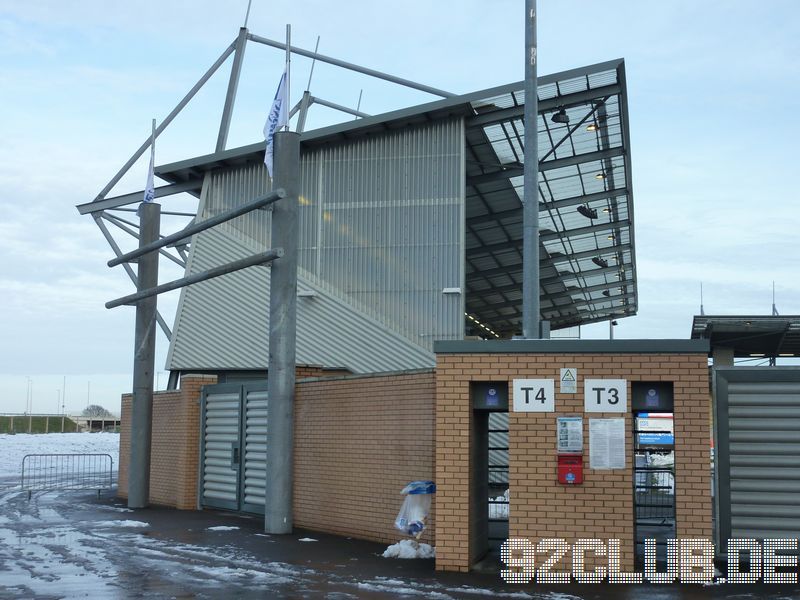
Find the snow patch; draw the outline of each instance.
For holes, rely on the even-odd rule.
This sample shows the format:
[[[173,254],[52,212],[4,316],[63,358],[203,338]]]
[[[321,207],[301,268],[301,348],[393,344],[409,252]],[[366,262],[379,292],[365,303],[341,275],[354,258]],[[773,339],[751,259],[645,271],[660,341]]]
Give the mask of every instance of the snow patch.
[[[98,505],[93,505],[92,508],[102,510],[112,511],[125,513],[134,512],[133,509],[125,508],[116,506]]]
[[[21,471],[22,459],[27,454],[108,454],[112,456],[114,471],[118,466],[119,444],[119,433],[62,433],[40,434],[0,434],[0,478],[19,478]]]
[[[404,559],[431,558],[435,558],[435,549],[428,544],[420,543],[415,540],[401,540],[401,541],[388,547],[382,555],[385,558],[399,558]]]
[[[304,542],[317,542],[318,540],[313,538],[309,538],[308,537],[304,538],[301,538],[297,541]]]
[[[100,527],[126,527],[131,528],[148,527],[151,525],[148,523],[139,521],[131,520],[114,520],[110,521],[101,521],[94,523],[95,526]]]
[[[239,530],[239,527],[235,526],[226,526],[222,525],[220,526],[216,526],[208,527],[207,530],[212,531],[228,531]]]

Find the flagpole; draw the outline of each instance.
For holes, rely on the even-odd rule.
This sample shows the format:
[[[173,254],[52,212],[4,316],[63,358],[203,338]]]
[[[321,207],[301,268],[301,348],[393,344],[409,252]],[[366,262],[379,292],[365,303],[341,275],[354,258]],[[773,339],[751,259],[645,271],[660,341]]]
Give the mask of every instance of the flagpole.
[[[246,13],[243,28],[247,28],[247,26],[249,18],[251,8],[252,0],[248,0],[247,10]]]
[[[287,76],[286,83],[286,97],[287,109],[291,106],[290,99],[290,74],[291,52],[291,25],[287,23],[286,28],[286,72]],[[289,131],[289,124],[288,119],[284,129],[285,131]]]

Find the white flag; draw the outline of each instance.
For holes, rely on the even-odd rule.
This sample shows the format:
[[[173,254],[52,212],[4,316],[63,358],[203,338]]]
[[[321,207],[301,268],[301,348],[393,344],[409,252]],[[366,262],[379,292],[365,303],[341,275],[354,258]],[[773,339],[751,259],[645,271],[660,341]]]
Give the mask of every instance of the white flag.
[[[154,142],[151,142],[151,153],[146,183],[143,196],[143,203],[153,203],[155,195],[154,186]],[[141,216],[141,203],[137,209],[137,216]]]
[[[151,153],[146,184],[144,192],[143,202],[153,202],[154,200],[154,144],[151,144]]]
[[[275,131],[279,128],[285,126],[288,122],[288,92],[286,84],[287,76],[286,70],[284,70],[269,113],[263,131],[266,142],[266,148],[264,162],[268,170],[270,177],[272,177],[273,163],[273,140]]]

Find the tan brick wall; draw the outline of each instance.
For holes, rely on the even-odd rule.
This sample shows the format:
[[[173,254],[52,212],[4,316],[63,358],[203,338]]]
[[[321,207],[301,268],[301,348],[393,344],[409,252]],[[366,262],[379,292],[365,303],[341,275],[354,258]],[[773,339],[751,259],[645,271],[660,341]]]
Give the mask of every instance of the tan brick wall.
[[[364,539],[388,543],[402,538],[392,525],[404,498],[398,493],[410,480],[434,478],[434,373],[429,371],[302,381],[297,384],[295,406],[295,475],[294,508],[295,526]],[[200,386],[214,383],[215,379],[190,378],[182,377],[180,392],[156,393],[154,400],[154,418],[151,460],[151,503],[187,509],[195,508],[199,458],[200,413],[199,408]],[[127,498],[127,472],[130,442],[130,394],[123,398],[120,450],[119,495]],[[433,544],[435,524],[433,514],[422,540]]]
[[[571,543],[578,538],[620,539],[623,569],[632,569],[634,552],[633,482],[633,427],[631,411],[625,415],[627,433],[626,466],[625,470],[597,471],[589,470],[588,441],[588,418],[612,418],[622,416],[614,413],[583,413],[583,378],[620,378],[628,380],[628,405],[630,410],[632,381],[674,381],[676,504],[677,537],[711,537],[707,360],[704,354],[440,354],[437,358],[436,448],[437,512],[437,569],[467,571],[471,563],[469,534],[464,524],[470,521],[470,474],[469,437],[471,429],[470,381],[508,381],[510,396],[513,378],[550,378],[556,380],[556,413],[509,413],[510,507],[509,536],[528,538],[534,543],[544,537],[561,537]],[[573,486],[558,485],[555,429],[557,416],[583,415],[584,419],[584,484]],[[578,367],[578,394],[559,394],[560,367]]]
[[[216,375],[191,375],[182,377],[180,390],[154,393],[151,452],[150,492],[149,499],[152,504],[175,507],[181,509],[196,509],[200,424],[200,395],[202,386],[217,383]],[[127,497],[128,490],[127,481],[130,450],[130,422],[132,395],[124,395],[122,401],[122,414],[118,496]]]
[[[295,413],[295,471],[294,514],[295,526],[386,543],[394,543],[403,536],[392,525],[404,498],[398,493],[411,480],[434,479],[434,372],[423,372],[301,382],[297,385]],[[432,544],[434,525],[432,518],[422,539]]]
[[[352,374],[349,370],[324,367],[319,365],[296,365],[296,380],[299,380],[307,378],[336,377],[347,376]]]

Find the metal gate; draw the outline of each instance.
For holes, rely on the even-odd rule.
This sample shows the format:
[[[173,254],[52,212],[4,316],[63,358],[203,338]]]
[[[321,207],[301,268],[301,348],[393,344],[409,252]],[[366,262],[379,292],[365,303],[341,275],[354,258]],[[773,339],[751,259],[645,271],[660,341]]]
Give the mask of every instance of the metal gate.
[[[219,508],[251,513],[263,514],[266,478],[267,420],[267,382],[241,384],[227,383],[204,387],[201,399],[201,471],[199,485],[199,502],[202,507]]]
[[[644,555],[644,539],[656,539],[657,557],[661,559],[666,557],[666,540],[676,537],[675,485],[674,478],[674,439],[671,413],[658,413],[662,417],[657,419],[648,418],[650,413],[634,413],[634,504],[636,555],[641,560]],[[664,422],[664,427],[654,426],[643,427],[643,422]]]
[[[735,367],[714,369],[715,443],[716,460],[715,479],[718,548],[725,548],[728,538],[800,538],[800,512],[797,505],[800,492],[800,367]]]
[[[488,485],[489,494],[488,507],[488,537],[490,549],[497,549],[508,538],[509,506],[509,447],[508,412],[491,412],[488,416]]]

